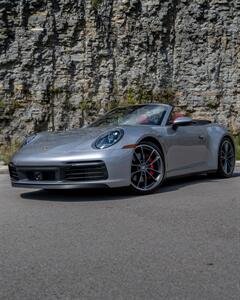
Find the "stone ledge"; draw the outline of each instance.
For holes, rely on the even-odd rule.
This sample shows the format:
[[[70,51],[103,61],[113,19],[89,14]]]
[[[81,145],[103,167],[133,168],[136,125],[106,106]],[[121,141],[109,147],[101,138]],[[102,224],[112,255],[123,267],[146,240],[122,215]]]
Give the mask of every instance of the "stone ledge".
[[[1,166],[0,164],[0,174],[8,174],[8,167],[6,166]]]

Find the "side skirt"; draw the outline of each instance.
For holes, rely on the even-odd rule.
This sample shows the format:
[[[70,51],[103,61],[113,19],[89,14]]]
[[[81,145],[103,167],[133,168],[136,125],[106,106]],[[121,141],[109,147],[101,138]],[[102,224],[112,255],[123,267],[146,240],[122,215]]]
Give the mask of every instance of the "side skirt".
[[[168,176],[166,173],[165,180],[171,179],[184,178],[190,177],[196,175],[201,175],[206,174],[210,173],[209,174],[217,172],[217,170],[215,169],[211,170],[209,170],[197,172],[194,172],[181,175],[178,175]]]

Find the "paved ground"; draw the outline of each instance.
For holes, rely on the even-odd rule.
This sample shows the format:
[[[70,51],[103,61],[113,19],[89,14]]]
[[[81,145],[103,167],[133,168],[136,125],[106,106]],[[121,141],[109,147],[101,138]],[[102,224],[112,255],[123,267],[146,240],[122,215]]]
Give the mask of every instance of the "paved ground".
[[[209,179],[204,176],[168,182],[159,193],[144,197],[129,197],[124,191],[86,191],[50,193],[42,191],[29,191],[10,188],[7,175],[0,175],[0,299],[32,300],[39,299],[102,299],[106,300],[125,299],[187,299],[191,300],[198,299],[221,300],[239,299],[240,291],[240,172],[238,171],[232,179],[227,180]]]

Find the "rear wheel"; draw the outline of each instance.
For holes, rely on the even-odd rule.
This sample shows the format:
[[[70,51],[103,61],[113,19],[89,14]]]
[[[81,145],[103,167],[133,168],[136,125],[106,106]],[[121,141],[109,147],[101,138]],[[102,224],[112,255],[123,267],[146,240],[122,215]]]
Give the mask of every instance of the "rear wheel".
[[[228,178],[232,176],[234,171],[235,165],[235,150],[232,141],[228,138],[227,137],[223,139],[220,145],[219,151],[218,164],[218,168],[217,175],[223,178]]]
[[[132,161],[131,170],[131,188],[135,193],[142,194],[147,194],[152,192],[160,186],[164,178],[165,174],[165,167],[164,162],[163,155],[160,149],[153,143],[147,141],[141,143],[135,148]]]

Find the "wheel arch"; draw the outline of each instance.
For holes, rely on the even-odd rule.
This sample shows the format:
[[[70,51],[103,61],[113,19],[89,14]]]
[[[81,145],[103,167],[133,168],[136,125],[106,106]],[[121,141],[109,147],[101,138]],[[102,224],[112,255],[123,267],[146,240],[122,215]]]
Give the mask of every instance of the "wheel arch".
[[[158,147],[161,152],[162,153],[165,166],[166,166],[166,159],[164,149],[163,147],[157,138],[152,136],[146,136],[141,139],[140,140],[138,143],[139,144],[145,141],[146,141],[150,142],[154,144]]]
[[[234,148],[235,154],[236,156],[236,146],[233,138],[231,134],[227,133],[224,135],[223,135],[220,141],[218,148],[220,149],[220,147],[224,139],[226,139],[226,138],[230,140]]]
[[[217,124],[210,124],[210,125],[206,127],[207,133],[207,138],[208,158],[208,169],[211,170],[217,170],[218,168],[218,162],[219,152],[221,144],[224,139],[224,138],[228,138],[230,140],[234,147],[236,153],[236,149],[235,144],[233,138],[226,128],[221,126]]]

